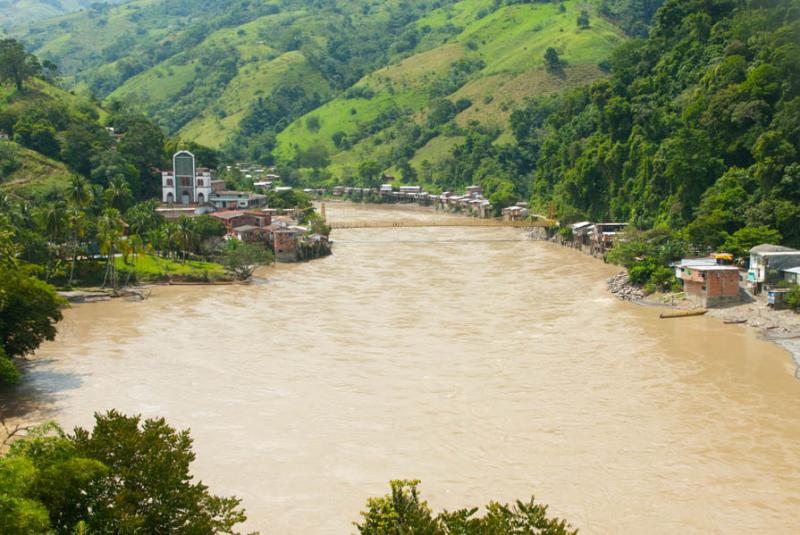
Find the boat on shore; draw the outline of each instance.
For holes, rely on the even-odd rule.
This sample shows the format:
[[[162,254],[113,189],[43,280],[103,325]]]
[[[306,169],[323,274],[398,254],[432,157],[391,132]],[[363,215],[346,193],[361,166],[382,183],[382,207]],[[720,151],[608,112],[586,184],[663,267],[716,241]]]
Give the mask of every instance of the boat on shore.
[[[682,310],[673,312],[661,313],[659,317],[662,319],[667,319],[687,317],[697,316],[701,316],[707,314],[708,310],[704,309],[693,309],[691,310]]]

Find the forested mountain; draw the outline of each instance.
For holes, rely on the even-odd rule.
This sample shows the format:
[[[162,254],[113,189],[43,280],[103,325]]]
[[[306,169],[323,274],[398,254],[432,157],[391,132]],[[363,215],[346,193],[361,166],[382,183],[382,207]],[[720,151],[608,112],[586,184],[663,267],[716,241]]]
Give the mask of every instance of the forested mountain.
[[[136,0],[117,6],[101,6],[32,26],[20,34],[32,52],[59,65],[64,83],[77,91],[95,94],[113,108],[117,101],[153,116],[170,133],[224,150],[233,157],[273,161],[272,148],[280,161],[302,167],[317,167],[333,156],[335,174],[352,174],[363,160],[376,160],[380,165],[421,171],[424,163],[433,165],[463,138],[463,127],[475,120],[499,134],[506,130],[508,113],[527,96],[557,91],[596,79],[615,45],[624,40],[619,12],[629,0],[605,0],[604,4],[573,1],[534,3],[516,0],[443,0],[416,2],[401,0],[288,0],[265,2],[236,1]],[[415,138],[412,147],[396,140],[407,136],[396,127],[412,122],[425,128],[431,115],[445,122]],[[550,74],[545,73],[544,52],[551,47],[557,52],[561,68]],[[624,9],[626,17],[643,21],[648,16],[644,4]],[[447,102],[459,107],[454,114]]]
[[[116,7],[98,7],[31,28],[25,39],[42,58],[59,62],[66,82],[98,93],[113,110],[117,102],[127,103],[157,119],[169,133],[224,149],[228,157],[256,159],[306,171],[286,174],[296,179],[372,185],[386,172],[439,189],[456,189],[477,181],[499,206],[525,198],[541,209],[554,201],[562,218],[620,219],[642,227],[686,228],[686,237],[698,247],[714,248],[742,228],[777,229],[788,244],[800,245],[800,43],[800,0],[669,0],[662,6],[650,0],[603,0],[595,4],[469,0],[439,2],[291,0],[270,3],[169,0],[138,0]],[[618,26],[639,37],[626,39]]]
[[[86,8],[93,4],[117,3],[123,0],[0,0],[0,30],[10,31],[19,24],[28,23],[32,20],[41,20]]]
[[[457,146],[434,181],[450,188],[478,181],[512,194],[506,198],[529,197],[540,208],[555,200],[564,221],[580,218],[628,220],[641,228],[663,227],[673,232],[686,228],[680,237],[699,250],[713,249],[740,232],[754,232],[800,247],[800,1],[668,0],[656,15],[648,39],[628,41],[617,48],[611,60],[611,77],[563,94],[535,99],[510,117],[516,142],[498,147],[482,132],[472,131],[464,144]]]

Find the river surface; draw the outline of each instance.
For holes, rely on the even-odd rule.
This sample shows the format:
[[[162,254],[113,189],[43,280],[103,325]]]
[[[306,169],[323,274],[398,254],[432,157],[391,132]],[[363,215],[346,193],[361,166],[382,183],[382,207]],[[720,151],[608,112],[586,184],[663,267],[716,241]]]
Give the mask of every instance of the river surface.
[[[605,281],[616,269],[576,252],[548,243],[523,240],[520,230],[501,228],[414,228],[334,231],[335,255],[320,261],[264,269],[262,282],[246,286],[157,288],[144,303],[118,301],[77,306],[66,312],[57,341],[45,344],[30,363],[12,409],[32,419],[53,418],[66,427],[91,425],[93,411],[111,409],[164,417],[177,428],[191,428],[198,458],[192,469],[216,493],[242,496],[250,518],[246,528],[281,534],[350,534],[367,498],[385,493],[390,479],[421,478],[423,493],[435,510],[534,496],[585,533],[792,533],[800,506],[800,388],[789,354],[743,329],[703,317],[659,321],[658,310],[619,302],[606,293]],[[445,217],[421,209],[329,207],[329,218]]]

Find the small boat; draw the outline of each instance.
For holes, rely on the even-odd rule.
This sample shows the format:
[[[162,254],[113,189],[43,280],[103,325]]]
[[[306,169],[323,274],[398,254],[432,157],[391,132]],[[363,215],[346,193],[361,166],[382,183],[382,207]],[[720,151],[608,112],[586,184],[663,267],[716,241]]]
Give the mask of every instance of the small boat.
[[[705,309],[695,309],[691,310],[684,310],[666,313],[661,313],[660,316],[661,319],[679,318],[705,315],[708,311]]]
[[[748,322],[748,320],[746,319],[740,319],[736,320],[726,320],[725,319],[724,324],[743,324]]]

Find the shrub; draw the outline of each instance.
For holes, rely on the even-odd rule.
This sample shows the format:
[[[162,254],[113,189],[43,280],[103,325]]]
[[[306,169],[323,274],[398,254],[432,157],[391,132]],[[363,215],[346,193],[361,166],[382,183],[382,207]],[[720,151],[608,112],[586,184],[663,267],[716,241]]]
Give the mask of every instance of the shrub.
[[[787,305],[791,308],[796,311],[800,311],[800,285],[795,285],[785,296],[785,301]]]

